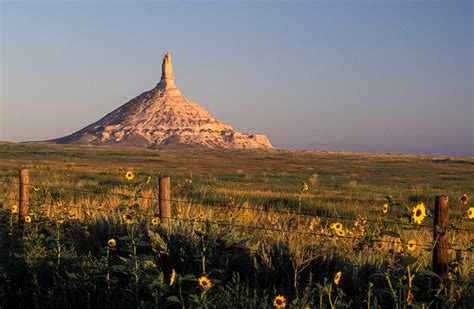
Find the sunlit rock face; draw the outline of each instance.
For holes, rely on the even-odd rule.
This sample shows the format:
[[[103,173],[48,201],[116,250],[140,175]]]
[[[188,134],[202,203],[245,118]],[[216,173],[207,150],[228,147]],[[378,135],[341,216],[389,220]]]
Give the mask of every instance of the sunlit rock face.
[[[205,109],[194,102],[182,96],[180,90],[176,87],[170,53],[168,52],[163,58],[161,79],[155,88],[140,95],[108,114],[98,121],[70,135],[52,141],[67,144],[116,144],[143,147],[158,147],[181,146],[187,145],[214,148],[247,149],[274,149],[267,136],[246,134],[238,132],[231,127],[215,118]]]

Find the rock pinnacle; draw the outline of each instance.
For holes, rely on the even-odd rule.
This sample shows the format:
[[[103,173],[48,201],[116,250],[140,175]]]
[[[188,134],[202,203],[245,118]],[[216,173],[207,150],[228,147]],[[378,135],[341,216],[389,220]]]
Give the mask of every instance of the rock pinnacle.
[[[159,96],[180,96],[181,94],[179,90],[176,86],[174,80],[174,76],[170,51],[163,57],[162,68],[162,74],[161,79],[156,88]]]

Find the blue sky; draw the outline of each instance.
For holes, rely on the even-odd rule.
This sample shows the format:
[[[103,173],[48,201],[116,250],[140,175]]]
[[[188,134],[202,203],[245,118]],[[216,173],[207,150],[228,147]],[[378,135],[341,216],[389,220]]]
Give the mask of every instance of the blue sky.
[[[0,140],[17,141],[50,139],[69,134],[95,121],[139,94],[154,87],[161,75],[161,57],[168,49],[172,52],[176,83],[183,95],[203,106],[221,120],[243,132],[267,134],[277,148],[457,155],[474,155],[473,70],[473,6],[471,1],[259,1],[190,1],[186,2],[130,1],[2,1],[1,6],[1,77]]]

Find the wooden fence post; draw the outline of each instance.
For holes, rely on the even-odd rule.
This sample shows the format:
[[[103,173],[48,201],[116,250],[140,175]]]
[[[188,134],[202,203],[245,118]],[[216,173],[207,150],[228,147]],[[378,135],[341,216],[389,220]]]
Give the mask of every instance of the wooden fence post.
[[[159,180],[159,198],[160,216],[161,222],[166,225],[169,224],[171,216],[170,189],[170,177],[160,177]]]
[[[29,171],[26,169],[20,169],[19,172],[19,211],[18,211],[20,227],[24,227],[23,226],[25,222],[25,218],[28,214],[29,189],[28,187],[29,185]]]
[[[437,278],[433,278],[433,287],[435,287],[441,283],[446,286],[448,275],[448,239],[447,235],[448,227],[448,217],[449,211],[448,200],[448,196],[441,195],[443,196],[436,196],[435,200],[434,219],[433,225],[434,229],[433,237],[436,242],[433,253],[433,271],[441,277],[441,281]]]

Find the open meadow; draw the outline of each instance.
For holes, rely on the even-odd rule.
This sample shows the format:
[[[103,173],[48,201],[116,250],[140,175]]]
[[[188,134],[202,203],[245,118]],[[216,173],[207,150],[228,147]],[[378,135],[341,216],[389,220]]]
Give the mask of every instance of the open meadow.
[[[318,308],[360,307],[373,308],[441,307],[472,308],[474,301],[473,231],[474,158],[308,151],[253,151],[190,149],[145,149],[60,145],[41,143],[1,143],[0,148],[0,222],[1,226],[0,287],[0,306],[7,308],[19,303],[21,307],[95,307],[100,302],[104,307],[183,308],[269,308],[273,307]],[[449,195],[449,228],[448,237],[449,273],[442,286],[431,266],[433,247],[438,243],[433,231],[434,204],[436,195]],[[18,170],[22,168],[29,170],[29,205],[27,222],[18,222]],[[171,218],[165,222],[159,212],[158,178],[171,176]]]

